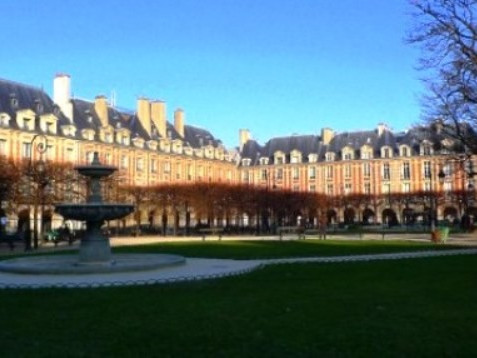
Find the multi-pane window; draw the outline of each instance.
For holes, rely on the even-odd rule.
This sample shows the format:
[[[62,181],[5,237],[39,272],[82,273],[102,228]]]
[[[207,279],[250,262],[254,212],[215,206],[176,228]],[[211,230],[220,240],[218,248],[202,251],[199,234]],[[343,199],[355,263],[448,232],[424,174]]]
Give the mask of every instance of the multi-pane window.
[[[333,184],[327,184],[327,194],[329,195],[333,195]]]
[[[386,180],[390,180],[390,164],[388,163],[384,163],[383,166],[383,179]]]
[[[121,169],[127,169],[128,167],[128,157],[126,155],[122,155],[121,158],[120,165]]]
[[[431,183],[429,182],[424,182],[423,185],[423,190],[426,191],[431,191]]]
[[[351,165],[345,165],[344,170],[344,176],[347,178],[351,177]]]
[[[391,189],[391,188],[390,184],[383,184],[382,188],[383,190],[381,191],[385,194],[389,194]]]
[[[282,156],[277,156],[275,159],[275,163],[279,165],[282,164],[284,164],[284,157]]]
[[[139,171],[143,171],[144,169],[144,162],[143,158],[137,158],[136,163],[136,170]]]
[[[266,169],[262,169],[261,172],[261,180],[267,180],[267,171]]]
[[[410,163],[408,162],[404,162],[402,168],[402,179],[407,180],[411,179],[410,178]]]
[[[23,143],[22,144],[22,158],[30,158],[31,156],[31,143],[29,142],[25,142]]]
[[[299,169],[300,168],[294,167],[292,171],[292,173],[293,179],[299,179]]]
[[[383,148],[382,155],[383,158],[390,158],[391,155],[389,154],[391,153],[389,148]]]
[[[403,146],[401,149],[401,156],[406,157],[410,156],[409,155],[409,148],[407,146]]]
[[[430,155],[432,154],[431,145],[427,143],[426,143],[422,145],[421,150],[422,155]]]
[[[281,168],[277,169],[277,173],[276,175],[277,179],[281,179],[279,180],[283,179],[283,170],[284,169]]]
[[[248,182],[249,180],[249,172],[250,171],[247,170],[243,171],[243,180],[244,182]]]
[[[369,195],[370,193],[371,195],[371,184],[368,182],[364,184],[364,193]]]
[[[333,166],[329,165],[325,167],[326,173],[326,178],[328,179],[332,179],[333,177]]]
[[[316,185],[312,184],[314,185],[310,185],[309,191],[312,192],[316,192]]]
[[[150,161],[150,169],[152,173],[157,173],[157,160],[154,158],[153,157]]]
[[[402,186],[402,192],[407,193],[409,193],[411,190],[410,183],[403,183]]]
[[[345,183],[344,186],[344,194],[350,194],[352,190],[352,184],[350,183]]]
[[[309,176],[310,179],[315,179],[316,177],[316,167],[314,166],[312,166],[308,168]]]
[[[67,147],[66,150],[66,160],[69,162],[73,162],[74,160],[74,151],[72,147]]]
[[[351,152],[347,152],[345,153],[344,154],[343,159],[346,160],[350,160],[354,159],[352,158],[352,154]]]
[[[170,162],[165,162],[164,165],[164,172],[166,173],[170,173],[171,169],[171,165]]]
[[[369,177],[370,175],[371,170],[371,166],[369,162],[365,162],[364,164],[363,162],[363,173],[364,177]]]
[[[187,180],[192,180],[192,164],[188,164],[187,167]],[[228,172],[227,175],[227,179],[229,179],[229,176],[230,172]]]
[[[177,162],[176,165],[176,179],[180,179],[182,174],[182,168],[180,162]]]
[[[110,165],[111,163],[112,165],[112,158],[111,153],[105,153],[105,160],[106,164]]]
[[[424,178],[426,179],[430,179],[431,177],[431,163],[430,161],[426,161],[423,163],[424,167]]]

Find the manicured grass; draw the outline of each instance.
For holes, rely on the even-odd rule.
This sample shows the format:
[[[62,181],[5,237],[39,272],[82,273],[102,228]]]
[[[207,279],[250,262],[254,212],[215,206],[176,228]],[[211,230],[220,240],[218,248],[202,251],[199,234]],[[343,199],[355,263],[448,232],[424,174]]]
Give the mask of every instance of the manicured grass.
[[[221,241],[189,242],[172,242],[126,247],[115,247],[113,252],[120,253],[131,252],[138,253],[173,253],[189,257],[225,258],[242,259],[252,259],[286,257],[333,256],[398,252],[428,250],[437,250],[457,248],[457,246],[441,245],[412,241],[399,241],[359,240],[304,240],[282,241]]]
[[[0,344],[2,357],[62,357],[66,356],[103,357],[165,356],[170,357],[315,357],[320,356],[359,357],[404,357],[475,356],[477,349],[477,255],[406,260],[323,264],[293,264],[270,266],[247,275],[216,280],[153,286],[87,289],[0,290]]]

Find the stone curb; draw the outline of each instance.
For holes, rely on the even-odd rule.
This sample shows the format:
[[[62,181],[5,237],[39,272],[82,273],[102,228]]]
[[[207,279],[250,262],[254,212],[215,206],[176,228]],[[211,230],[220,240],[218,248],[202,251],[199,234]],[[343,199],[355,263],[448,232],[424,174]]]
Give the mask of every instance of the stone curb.
[[[22,275],[5,273],[0,273],[0,289],[29,289],[52,288],[89,288],[151,285],[214,279],[245,274],[268,265],[302,263],[335,263],[369,261],[406,259],[477,254],[477,249],[454,249],[452,250],[409,252],[380,254],[354,255],[345,256],[325,257],[286,258],[280,259],[256,260],[189,259],[192,263],[183,274],[175,274],[174,270],[166,269],[153,270],[143,273],[148,277],[135,279],[119,274],[109,274],[116,276],[116,280],[103,280],[94,275],[81,276],[86,279],[78,282],[68,281],[71,276],[55,276],[55,280],[45,276]],[[44,282],[30,283],[12,283],[5,282],[5,278],[26,278],[24,277],[37,279]],[[195,274],[196,269],[202,263],[211,266],[205,268],[208,273]],[[61,282],[57,282],[59,277]]]

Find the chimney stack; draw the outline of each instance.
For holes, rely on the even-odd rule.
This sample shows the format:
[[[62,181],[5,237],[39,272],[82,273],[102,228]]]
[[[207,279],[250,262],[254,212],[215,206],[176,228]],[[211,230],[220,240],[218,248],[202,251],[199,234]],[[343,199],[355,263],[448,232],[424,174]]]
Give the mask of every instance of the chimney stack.
[[[184,138],[184,130],[185,114],[183,110],[179,108],[174,112],[174,127],[178,134],[183,138]]]
[[[321,133],[321,138],[324,145],[328,145],[330,143],[334,136],[334,133],[332,129],[330,128],[322,128]]]
[[[384,123],[379,123],[377,127],[378,136],[380,136],[385,132],[383,131],[389,130],[387,125]]]
[[[59,107],[65,116],[72,122],[73,120],[73,107],[71,101],[71,77],[67,74],[58,73],[55,76],[53,83],[53,100]]]
[[[165,102],[158,100],[151,102],[151,119],[153,123],[156,127],[158,131],[160,137],[165,138],[167,137],[166,128],[166,106]]]
[[[239,141],[240,151],[242,151],[243,147],[246,143],[248,141],[251,139],[250,131],[247,129],[240,129],[239,132]]]
[[[99,95],[95,97],[94,108],[97,115],[101,123],[102,127],[105,127],[109,125],[108,110],[108,105],[106,96],[102,95]]]
[[[139,97],[137,101],[137,115],[141,124],[146,131],[149,136],[151,135],[151,105],[148,99],[143,97]]]

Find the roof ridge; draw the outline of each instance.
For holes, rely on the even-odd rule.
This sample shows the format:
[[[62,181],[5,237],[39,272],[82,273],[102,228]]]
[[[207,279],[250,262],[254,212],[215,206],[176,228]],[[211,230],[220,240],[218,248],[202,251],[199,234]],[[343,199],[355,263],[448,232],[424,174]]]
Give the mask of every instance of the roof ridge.
[[[43,88],[41,87],[37,87],[32,85],[19,82],[7,79],[1,78],[0,77],[0,81],[1,81],[15,85],[24,87],[41,91],[41,92],[45,92]]]

